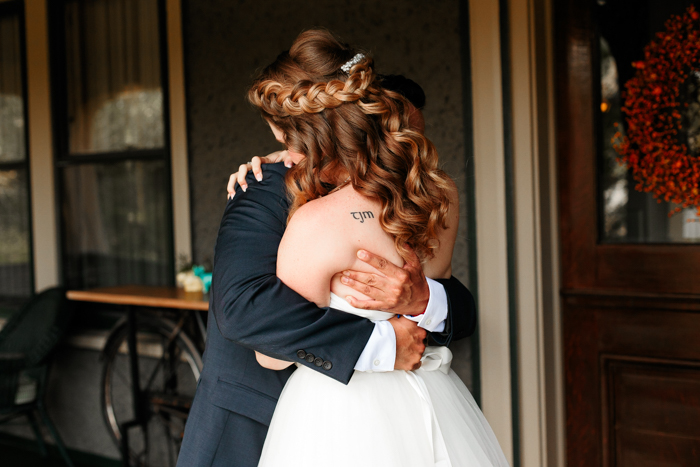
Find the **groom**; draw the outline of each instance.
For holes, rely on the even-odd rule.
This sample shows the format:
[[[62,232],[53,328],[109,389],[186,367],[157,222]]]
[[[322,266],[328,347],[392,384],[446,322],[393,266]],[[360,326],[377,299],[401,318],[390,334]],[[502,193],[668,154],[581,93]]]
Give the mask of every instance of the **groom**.
[[[355,370],[370,371],[410,370],[418,366],[423,349],[426,330],[438,345],[447,345],[453,339],[464,337],[473,332],[475,321],[473,299],[468,290],[456,279],[433,281],[426,279],[417,263],[409,263],[402,269],[368,252],[359,258],[378,269],[386,279],[376,283],[376,276],[353,273],[348,285],[385,304],[377,307],[395,313],[420,316],[418,324],[404,317],[376,323],[330,308],[319,308],[284,285],[275,275],[277,250],[285,229],[288,204],[284,183],[285,167],[279,163],[264,166],[264,179],[259,183],[249,174],[247,191],[240,190],[227,204],[217,239],[204,366],[188,421],[177,466],[211,466],[244,467],[257,465],[269,424],[282,388],[296,366],[280,371],[268,370],[257,364],[254,351],[307,366],[346,385]],[[307,439],[299,432],[299,443],[323,443],[322,439]]]

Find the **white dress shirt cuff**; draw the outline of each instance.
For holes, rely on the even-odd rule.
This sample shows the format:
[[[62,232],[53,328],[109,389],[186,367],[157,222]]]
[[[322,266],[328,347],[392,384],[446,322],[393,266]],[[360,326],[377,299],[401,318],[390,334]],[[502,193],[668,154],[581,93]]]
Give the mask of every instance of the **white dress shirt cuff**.
[[[375,327],[367,343],[354,368],[355,370],[365,372],[385,372],[394,370],[396,355],[396,336],[392,325],[387,321],[375,321]]]
[[[448,307],[447,296],[444,288],[440,283],[426,277],[430,292],[429,301],[424,313],[416,316],[405,316],[418,324],[419,326],[430,332],[443,332],[445,328],[445,322],[448,312]]]

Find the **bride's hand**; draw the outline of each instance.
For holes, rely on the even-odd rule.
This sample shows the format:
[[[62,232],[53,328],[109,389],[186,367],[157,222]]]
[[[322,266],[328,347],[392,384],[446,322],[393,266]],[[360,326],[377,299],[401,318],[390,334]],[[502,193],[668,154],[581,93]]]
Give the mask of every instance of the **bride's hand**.
[[[276,163],[284,161],[286,167],[291,168],[294,163],[292,157],[287,150],[283,150],[274,152],[266,156],[262,157],[254,156],[250,162],[240,165],[238,172],[231,174],[229,180],[227,187],[228,197],[230,199],[234,197],[235,193],[236,184],[240,185],[244,193],[247,189],[246,174],[252,170],[257,180],[261,181],[263,177],[262,170],[262,164]]]
[[[379,256],[365,250],[359,250],[356,257],[376,269],[378,273],[368,273],[351,270],[344,271],[340,282],[369,297],[369,300],[359,300],[351,296],[346,298],[351,305],[359,309],[381,310],[403,315],[418,315],[424,312],[427,306],[430,295],[429,287],[418,258],[412,250],[411,253],[412,257],[408,259],[402,268]]]

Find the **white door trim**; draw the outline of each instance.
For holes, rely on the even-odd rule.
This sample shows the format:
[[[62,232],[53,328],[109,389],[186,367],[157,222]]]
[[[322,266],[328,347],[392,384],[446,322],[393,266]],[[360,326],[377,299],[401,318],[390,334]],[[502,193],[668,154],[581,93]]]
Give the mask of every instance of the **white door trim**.
[[[54,163],[52,131],[49,61],[48,20],[46,0],[25,0],[26,61],[27,67],[27,107],[28,151],[30,174],[33,262],[35,292],[59,284],[58,229],[55,196]]]
[[[506,196],[504,130],[499,2],[495,0],[469,0],[469,20],[471,65],[475,191],[475,220],[476,226],[479,324],[480,344],[482,409],[495,433],[508,460],[512,465],[513,457],[513,423],[511,397],[511,375],[506,216]]]
[[[177,270],[179,257],[183,257],[191,261],[192,255],[189,176],[188,161],[187,122],[185,95],[184,62],[182,23],[181,0],[167,0],[166,7],[166,26],[167,32],[170,126],[171,174],[175,264]]]
[[[563,380],[561,334],[558,293],[559,287],[558,222],[556,196],[556,186],[553,60],[553,29],[550,0],[508,0],[510,80],[513,138],[513,184],[516,297],[517,307],[518,403],[519,411],[520,457],[522,467],[565,466]]]

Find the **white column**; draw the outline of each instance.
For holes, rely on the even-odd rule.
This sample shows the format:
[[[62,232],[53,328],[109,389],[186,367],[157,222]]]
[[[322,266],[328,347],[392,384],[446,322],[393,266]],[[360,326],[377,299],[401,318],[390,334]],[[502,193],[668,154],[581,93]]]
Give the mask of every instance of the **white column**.
[[[549,0],[509,0],[510,86],[512,99],[514,214],[517,314],[518,395],[521,467],[564,466],[564,422],[563,385],[558,298],[558,231],[556,192],[553,61],[551,6]]]
[[[56,213],[51,112],[49,59],[48,48],[47,0],[25,0],[26,55],[27,69],[27,94],[28,98],[27,121],[29,140],[28,150],[30,170],[33,251],[35,290],[39,291],[58,284],[59,276],[58,268],[57,217]]]
[[[511,403],[511,369],[509,335],[509,314],[506,215],[506,199],[503,110],[499,12],[499,2],[495,0],[470,0],[469,5],[471,69],[473,113],[477,260],[478,287],[482,409],[496,435],[509,462],[513,461],[513,431]]]
[[[167,0],[166,7],[168,47],[168,65],[170,121],[171,169],[174,237],[174,249],[176,256],[176,262],[180,255],[192,259],[189,176],[188,171],[187,138],[184,69],[182,34],[182,21],[180,0]]]

